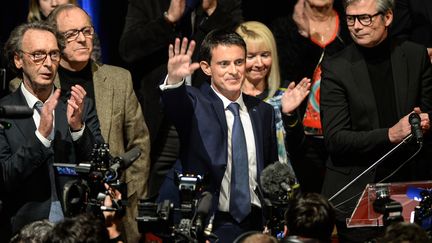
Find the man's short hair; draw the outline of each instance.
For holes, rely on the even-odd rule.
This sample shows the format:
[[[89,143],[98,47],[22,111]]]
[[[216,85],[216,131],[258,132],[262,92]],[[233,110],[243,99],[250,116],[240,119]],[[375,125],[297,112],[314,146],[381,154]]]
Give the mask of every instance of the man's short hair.
[[[416,243],[431,242],[425,230],[416,224],[405,222],[400,222],[389,225],[387,228],[385,234],[382,238],[377,240],[377,242],[396,243],[401,243],[405,242]]]
[[[212,57],[211,53],[213,49],[220,45],[229,46],[239,46],[244,50],[246,58],[246,43],[240,35],[235,32],[217,29],[215,29],[207,34],[201,45],[199,55],[199,61],[205,61],[210,64]]]
[[[288,230],[288,234],[303,237],[316,239],[322,242],[331,242],[331,237],[335,223],[335,213],[333,207],[325,197],[317,193],[306,193],[292,200],[285,214],[285,219]]]
[[[47,236],[46,242],[48,243],[89,242],[109,242],[109,237],[108,232],[103,221],[91,214],[82,214],[72,218],[66,218],[55,226]]]
[[[52,229],[54,226],[54,224],[45,219],[33,222],[23,227],[10,241],[10,243],[41,243],[45,242],[47,235]]]
[[[72,4],[68,3],[70,4],[63,4],[57,7],[51,12],[47,18],[47,22],[51,25],[58,29],[57,26],[57,18],[59,14],[65,11],[73,9],[80,9],[86,14],[91,25],[93,25],[92,22],[90,15],[82,8],[76,5]]]
[[[377,11],[382,13],[386,13],[391,10],[392,11],[393,11],[395,3],[394,4],[394,0],[375,0],[377,3]],[[360,1],[358,0],[345,0],[344,3],[344,7],[345,9],[350,5],[354,3]]]
[[[22,77],[22,70],[20,70],[15,66],[14,57],[16,53],[22,57],[21,48],[22,50],[22,43],[23,37],[28,30],[39,30],[46,31],[50,32],[56,37],[58,46],[61,52],[64,48],[64,39],[62,35],[53,27],[45,22],[39,21],[35,21],[37,22],[25,23],[20,25],[14,28],[4,46],[4,54],[9,66],[9,68],[19,76]]]

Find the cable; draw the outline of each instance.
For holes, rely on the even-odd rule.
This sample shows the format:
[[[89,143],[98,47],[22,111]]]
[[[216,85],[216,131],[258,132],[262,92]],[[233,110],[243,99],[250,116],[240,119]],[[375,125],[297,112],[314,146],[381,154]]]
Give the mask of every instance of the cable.
[[[349,183],[333,195],[329,200],[330,201],[336,197],[350,186],[362,176],[366,173],[375,168],[384,159],[394,151],[401,145],[407,142],[412,136],[412,134],[410,134],[401,142],[377,161],[360,174]],[[390,178],[398,171],[409,162],[419,153],[423,146],[420,142],[419,147],[415,153],[406,160],[403,163],[387,176],[378,182],[376,183],[381,183],[386,180]],[[360,193],[355,194],[349,198],[341,202],[334,206],[336,208],[358,197],[362,192],[358,192]]]

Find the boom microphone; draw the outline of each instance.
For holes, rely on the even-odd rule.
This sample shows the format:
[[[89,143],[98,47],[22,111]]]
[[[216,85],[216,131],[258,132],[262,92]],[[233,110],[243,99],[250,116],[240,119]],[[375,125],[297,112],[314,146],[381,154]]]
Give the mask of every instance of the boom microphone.
[[[16,119],[27,118],[32,117],[33,115],[33,109],[32,109],[27,106],[7,105],[3,105],[5,106],[0,106],[0,118]]]
[[[261,187],[264,193],[272,202],[277,203],[286,203],[293,196],[294,192],[299,186],[296,181],[296,179],[292,171],[288,165],[284,163],[277,161],[272,164],[268,165],[262,172],[260,177]]]
[[[411,113],[409,116],[409,122],[411,126],[411,131],[414,137],[415,137],[418,144],[422,145],[423,139],[423,135],[421,127],[421,119],[418,113]]]
[[[106,174],[105,177],[107,181],[112,181],[117,179],[120,172],[128,168],[134,161],[138,159],[141,154],[141,152],[139,148],[138,147],[134,147],[134,148],[124,154],[114,158],[113,160],[114,162],[109,169]]]

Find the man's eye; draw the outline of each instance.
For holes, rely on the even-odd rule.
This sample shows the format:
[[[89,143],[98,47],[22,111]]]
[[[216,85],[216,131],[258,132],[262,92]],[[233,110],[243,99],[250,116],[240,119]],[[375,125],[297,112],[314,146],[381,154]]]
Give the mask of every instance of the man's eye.
[[[369,16],[367,15],[362,15],[358,17],[359,19],[360,20],[365,21],[369,20]]]
[[[34,58],[39,59],[40,58],[44,58],[45,57],[45,53],[35,52],[37,53],[33,53]]]
[[[237,60],[236,62],[235,60],[235,65],[238,65],[236,66],[241,65],[244,63],[244,60]]]

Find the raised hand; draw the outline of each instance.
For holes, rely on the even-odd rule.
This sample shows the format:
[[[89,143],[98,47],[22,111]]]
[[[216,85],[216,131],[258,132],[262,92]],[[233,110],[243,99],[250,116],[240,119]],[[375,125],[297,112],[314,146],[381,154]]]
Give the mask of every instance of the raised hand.
[[[309,38],[310,34],[309,25],[309,19],[305,12],[304,5],[305,7],[305,0],[298,0],[295,6],[294,5],[293,19],[297,26],[299,34],[306,38]]]
[[[178,22],[180,20],[184,13],[185,12],[186,0],[171,0],[169,8],[167,11],[167,15],[165,16],[169,22],[174,23]]]
[[[283,95],[281,100],[282,106],[282,113],[286,114],[290,113],[296,109],[308,95],[310,92],[311,85],[310,81],[312,81],[308,78],[304,78],[296,85],[295,86],[295,82],[291,82],[286,90]]]
[[[44,104],[40,112],[40,123],[38,129],[39,132],[43,137],[48,138],[48,137],[51,133],[53,128],[53,118],[54,120],[53,112],[58,104],[58,100],[60,96],[60,89],[56,89],[53,94]]]
[[[188,39],[184,37],[180,46],[180,39],[176,38],[174,45],[170,44],[168,52],[169,57],[167,69],[168,69],[168,77],[167,84],[176,84],[182,81],[186,77],[193,74],[194,71],[199,68],[199,63],[191,63],[193,51],[194,51],[196,43],[192,39],[188,46]]]
[[[71,96],[67,102],[68,103],[67,108],[67,117],[68,123],[72,131],[76,131],[81,129],[83,125],[82,119],[82,115],[84,108],[84,101],[86,94],[86,92],[82,86],[78,85],[75,85],[71,87]]]

